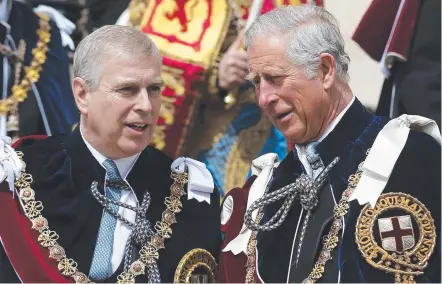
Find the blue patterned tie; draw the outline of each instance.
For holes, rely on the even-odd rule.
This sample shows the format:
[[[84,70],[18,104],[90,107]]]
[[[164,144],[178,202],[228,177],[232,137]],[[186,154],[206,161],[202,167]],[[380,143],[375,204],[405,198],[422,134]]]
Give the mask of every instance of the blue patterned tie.
[[[319,143],[317,142],[313,142],[309,144],[308,144],[306,148],[306,157],[312,169],[313,174],[312,178],[313,180],[317,178],[319,174],[323,171],[325,167],[318,153],[316,148]]]
[[[112,266],[111,262],[113,247],[113,241],[117,220],[115,216],[105,210],[102,217],[98,235],[93,258],[90,270],[90,277],[96,280],[103,280],[112,275]],[[121,196],[121,189],[116,188],[114,185],[123,181],[115,164],[112,160],[107,159],[102,163],[107,172],[106,181],[106,196],[113,201],[119,201]],[[110,206],[114,212],[118,212],[118,205],[111,204]]]

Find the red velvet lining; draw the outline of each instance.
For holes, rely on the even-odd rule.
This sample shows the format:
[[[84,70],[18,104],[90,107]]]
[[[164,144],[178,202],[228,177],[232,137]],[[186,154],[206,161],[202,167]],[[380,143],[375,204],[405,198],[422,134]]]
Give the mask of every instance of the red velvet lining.
[[[6,182],[3,182],[0,186],[0,208],[2,208],[2,214],[0,214],[0,235],[3,246],[10,261],[21,281],[26,283],[33,282],[45,282],[68,283],[73,281],[61,275],[57,267],[57,260],[49,258],[49,250],[41,246],[37,241],[39,232],[31,228],[32,224],[25,215],[24,217],[21,207],[13,197]]]
[[[246,275],[246,269],[247,257],[245,253],[240,253],[236,256],[231,252],[222,252],[226,245],[238,235],[242,227],[250,188],[257,176],[250,177],[242,188],[235,188],[228,192],[224,199],[231,195],[234,201],[232,215],[226,224],[221,226],[221,230],[224,235],[224,239],[221,248],[218,277],[217,282],[222,283],[244,283]],[[255,269],[255,282],[260,284],[260,282]]]

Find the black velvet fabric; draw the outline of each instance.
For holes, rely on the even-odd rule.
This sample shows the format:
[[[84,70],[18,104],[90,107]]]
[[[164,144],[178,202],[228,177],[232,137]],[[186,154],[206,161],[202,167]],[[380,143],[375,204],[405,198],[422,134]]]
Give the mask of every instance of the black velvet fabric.
[[[91,194],[90,187],[93,181],[98,181],[99,189],[103,194],[103,185],[105,177],[105,170],[92,155],[85,144],[78,129],[70,135],[62,138],[52,137],[34,143],[30,146],[18,149],[24,153],[24,160],[27,165],[26,171],[34,176],[34,181],[32,186],[36,193],[36,200],[42,201],[44,207],[43,214],[48,220],[50,228],[58,233],[60,245],[65,248],[67,256],[75,260],[78,264],[78,269],[85,274],[89,273],[103,210],[101,206]],[[175,216],[177,223],[172,225],[172,237],[165,240],[165,248],[159,251],[159,266],[162,282],[173,282],[174,273],[179,262],[186,253],[195,248],[202,248],[208,250],[217,260],[221,241],[219,192],[216,188],[211,197],[211,204],[201,203],[193,199],[189,201],[187,195],[182,196],[183,210]],[[166,197],[170,195],[170,186],[172,182],[170,176],[172,160],[156,149],[149,147],[142,152],[127,178],[139,201],[143,199],[144,192],[148,190],[151,195],[151,204],[148,211],[147,216],[152,225],[161,220],[162,214],[165,209],[164,201]],[[16,273],[2,265],[0,271],[2,278]],[[107,282],[115,282],[117,276],[121,271],[121,267]],[[139,282],[146,282],[147,278],[140,274],[135,281]],[[5,263],[4,258],[0,263]]]
[[[335,157],[339,156],[340,160],[330,173],[328,178],[337,202],[341,199],[343,191],[347,188],[349,176],[355,173],[360,162],[365,160],[367,150],[371,147],[378,133],[388,121],[387,118],[375,116],[367,111],[357,99],[352,105],[333,131],[318,145],[317,149],[324,164],[328,165]],[[383,192],[401,192],[409,194],[419,200],[430,210],[437,226],[436,233],[440,236],[441,168],[440,161],[441,147],[434,139],[426,134],[412,130],[386,187]],[[301,208],[299,201],[295,201],[286,219],[278,229],[268,232],[259,232],[258,237],[258,271],[264,282],[286,282],[293,240]],[[394,282],[394,276],[373,268],[363,259],[355,241],[355,233],[356,221],[362,208],[357,201],[351,201],[349,212],[345,218],[345,233],[336,250],[335,255],[340,275],[340,282]],[[275,172],[274,179],[270,188],[271,192],[291,183],[305,171],[294,150],[285,158]],[[416,278],[417,282],[440,282],[440,237],[437,237],[437,245],[424,275]],[[328,233],[325,224],[328,220],[324,220],[323,228],[317,229],[323,233],[316,238],[305,239],[303,245],[316,248],[311,254],[318,255],[321,248],[321,242],[316,241]],[[281,200],[267,206],[265,210],[264,221],[272,217],[282,204]],[[326,265],[326,272],[319,282],[327,282],[336,283],[335,273],[329,273],[331,278],[327,279],[327,269],[331,267]],[[298,279],[304,279],[309,275],[311,268],[294,277]],[[306,260],[300,259],[301,264]],[[331,211],[330,217],[334,216]]]

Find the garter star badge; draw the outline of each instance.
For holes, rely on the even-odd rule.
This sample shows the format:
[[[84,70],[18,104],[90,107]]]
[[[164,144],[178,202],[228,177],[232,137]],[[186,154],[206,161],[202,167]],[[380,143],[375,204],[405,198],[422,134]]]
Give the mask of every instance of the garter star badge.
[[[370,265],[377,269],[394,274],[396,283],[414,282],[414,277],[422,274],[428,263],[428,261],[434,250],[436,235],[434,221],[428,209],[417,199],[407,194],[401,193],[388,193],[380,196],[374,208],[367,204],[362,210],[356,225],[356,243],[363,256]]]
[[[207,251],[203,249],[193,249],[184,256],[179,263],[175,272],[174,283],[214,283],[216,275],[217,265],[215,258]]]

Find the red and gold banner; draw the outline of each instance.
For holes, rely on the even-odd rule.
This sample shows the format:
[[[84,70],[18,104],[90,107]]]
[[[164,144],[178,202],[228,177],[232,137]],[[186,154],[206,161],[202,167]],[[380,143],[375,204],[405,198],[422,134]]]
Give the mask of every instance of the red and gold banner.
[[[319,6],[323,6],[323,0],[275,0],[275,3],[276,7],[282,6],[289,5],[295,6],[305,4],[310,4]]]
[[[131,2],[130,12],[132,24],[138,25],[143,32],[149,35],[158,47],[163,57],[163,68],[162,73],[165,84],[163,91],[163,103],[153,144],[157,148],[164,151],[173,158],[177,157],[181,152],[185,137],[193,116],[193,111],[199,100],[199,96],[194,84],[202,81],[207,72],[214,64],[226,35],[232,17],[233,7],[229,7],[229,0],[137,0]],[[278,6],[285,5],[297,5],[309,2],[308,0],[264,0],[262,11],[264,13]],[[247,19],[249,6],[253,2],[246,0],[233,0],[241,12],[243,19]]]
[[[202,81],[206,71],[214,63],[230,22],[231,12],[226,1],[214,0],[159,0],[153,1],[144,1],[142,17],[140,24],[140,29],[151,37],[160,50],[163,57],[163,77],[165,84],[163,91],[163,103],[158,123],[156,135],[153,141],[155,147],[166,152],[169,156],[174,157],[179,156],[194,108],[198,101],[199,97],[194,87],[195,82]],[[139,9],[139,2],[138,5],[133,5],[133,9]],[[140,11],[131,11],[132,16]]]

